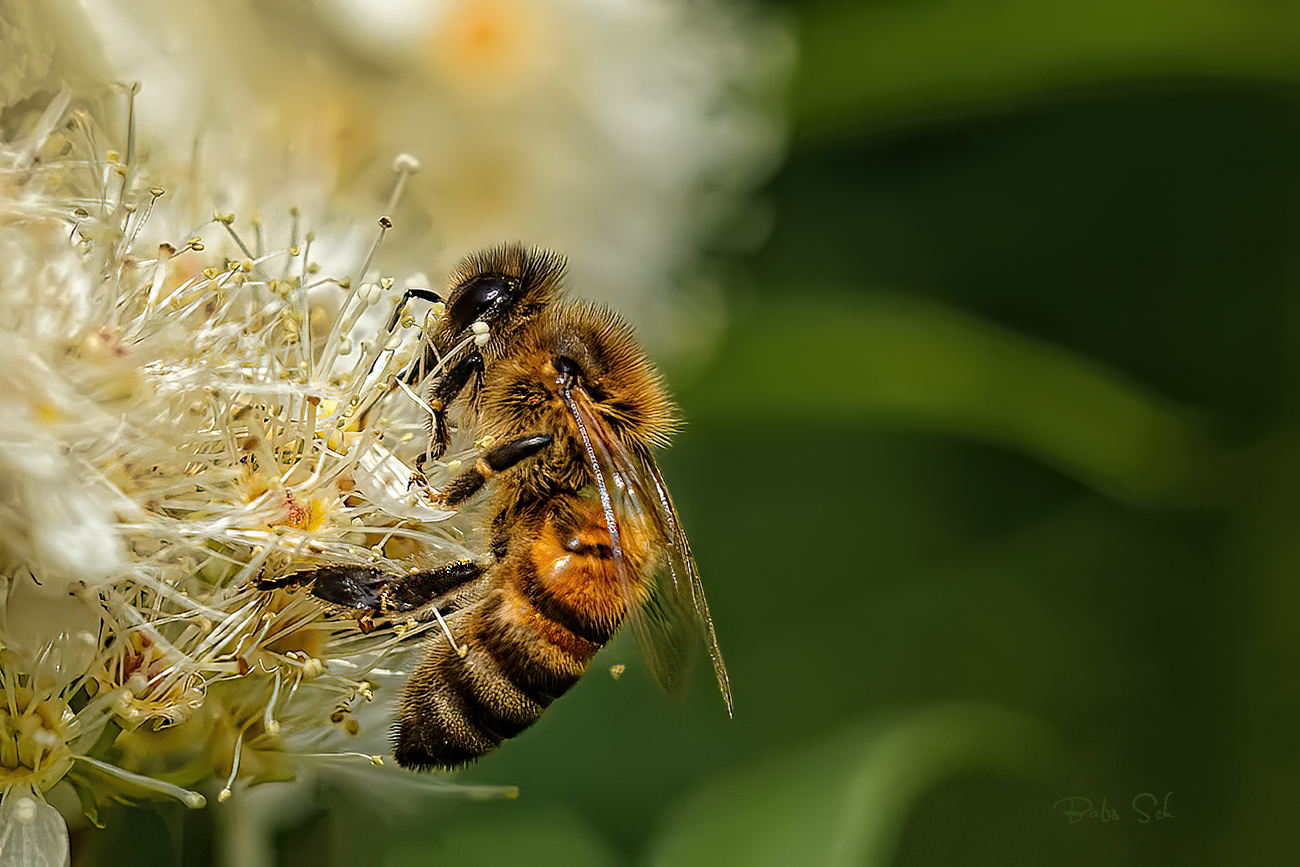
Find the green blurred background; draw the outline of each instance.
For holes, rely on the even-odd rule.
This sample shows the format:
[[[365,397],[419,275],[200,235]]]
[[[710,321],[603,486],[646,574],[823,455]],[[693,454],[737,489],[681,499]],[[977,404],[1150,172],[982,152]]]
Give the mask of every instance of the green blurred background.
[[[733,679],[737,717],[728,722],[702,657],[683,697],[667,699],[652,686],[629,640],[616,642],[584,681],[531,731],[462,775],[468,781],[519,785],[517,801],[423,803],[407,815],[329,795],[278,843],[283,864],[627,865],[1292,864],[1300,786],[1296,741],[1300,589],[1300,6],[1276,0],[876,0],[771,4],[797,31],[800,61],[788,96],[793,145],[757,208],[717,243],[733,310],[729,332],[704,368],[673,376],[690,425],[663,461],[697,554]],[[1070,822],[1074,797],[1116,812]],[[764,230],[760,247],[740,255],[730,245]],[[629,672],[616,682],[604,670],[622,661]]]

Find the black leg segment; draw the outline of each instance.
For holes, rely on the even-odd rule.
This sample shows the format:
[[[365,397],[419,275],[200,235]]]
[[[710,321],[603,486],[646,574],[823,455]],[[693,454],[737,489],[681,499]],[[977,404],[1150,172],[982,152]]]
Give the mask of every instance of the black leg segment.
[[[309,584],[313,595],[327,602],[354,610],[376,613],[381,610],[384,592],[394,579],[377,569],[358,566],[342,565],[338,566],[328,566],[297,572],[279,579],[259,581],[258,588],[264,590]]]
[[[323,601],[349,609],[369,617],[385,614],[407,612],[434,602],[453,593],[482,575],[484,568],[472,561],[461,561],[434,569],[414,572],[404,576],[386,574],[375,568],[355,566],[328,566],[297,572],[282,578],[258,581],[258,589],[271,590],[310,584],[312,594]]]
[[[481,576],[484,569],[473,561],[462,561],[435,569],[411,573],[397,581],[390,594],[391,609],[400,612],[415,609],[434,601],[456,590]]]
[[[440,499],[444,505],[455,506],[467,499],[479,490],[492,475],[507,469],[537,454],[552,443],[552,437],[548,434],[533,434],[494,447],[483,453],[472,466],[467,468],[454,477],[442,491]]]
[[[417,469],[421,468],[426,459],[439,459],[447,450],[450,440],[450,432],[446,417],[446,410],[472,379],[477,380],[482,374],[484,362],[479,351],[472,351],[449,370],[437,374],[427,386],[425,398],[432,411],[426,423],[426,430],[429,436],[429,441],[425,452],[417,462]]]

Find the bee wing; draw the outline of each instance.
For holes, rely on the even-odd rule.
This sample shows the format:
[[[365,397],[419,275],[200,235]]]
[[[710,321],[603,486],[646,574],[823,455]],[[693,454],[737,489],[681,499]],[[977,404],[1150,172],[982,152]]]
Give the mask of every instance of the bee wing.
[[[657,465],[649,455],[644,455],[642,470],[653,486],[655,514],[664,529],[664,538],[668,540],[668,582],[656,582],[656,588],[671,586],[671,597],[681,605],[689,604],[694,623],[708,651],[729,716],[735,714],[728,675],[718,643],[713,622],[704,593],[701,579],[686,536],[682,530],[676,509]]]
[[[729,680],[694,559],[663,477],[649,452],[630,452],[599,415],[583,401],[568,396],[567,401],[575,419],[598,488],[620,577],[630,587],[637,583],[623,557],[618,515],[631,513],[650,521],[665,545],[667,576],[650,583],[648,599],[628,617],[629,626],[658,682],[669,692],[677,687],[695,636],[699,636],[706,644],[729,715],[734,712]]]

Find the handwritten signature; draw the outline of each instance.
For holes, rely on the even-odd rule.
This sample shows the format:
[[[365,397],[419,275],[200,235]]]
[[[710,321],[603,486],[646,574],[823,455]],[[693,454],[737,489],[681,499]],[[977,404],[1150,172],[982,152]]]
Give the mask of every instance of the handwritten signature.
[[[1053,809],[1061,812],[1069,823],[1073,824],[1089,819],[1105,822],[1120,821],[1119,808],[1108,806],[1108,797],[1103,797],[1101,805],[1095,808],[1092,801],[1083,797],[1076,796],[1061,799],[1053,805]],[[1147,824],[1153,822],[1153,814],[1146,811],[1153,810],[1155,822],[1176,817],[1169,809],[1169,800],[1172,792],[1166,793],[1162,802],[1153,793],[1145,792],[1137,795],[1132,799],[1130,807],[1137,816],[1136,821],[1141,824]]]

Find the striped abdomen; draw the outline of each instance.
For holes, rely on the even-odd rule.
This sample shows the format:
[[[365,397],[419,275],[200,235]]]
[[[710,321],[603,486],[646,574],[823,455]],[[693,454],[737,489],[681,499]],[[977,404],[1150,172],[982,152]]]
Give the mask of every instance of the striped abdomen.
[[[487,576],[492,587],[482,602],[451,627],[460,652],[443,635],[434,640],[407,684],[395,733],[395,754],[400,765],[411,767],[456,767],[479,757],[530,726],[554,700],[578,682],[592,658],[613,635],[632,606],[639,604],[648,560],[648,539],[635,522],[619,520],[622,568],[617,563],[599,504],[585,500],[569,501],[566,509],[552,509],[535,532],[525,532],[510,539],[507,552]]]

